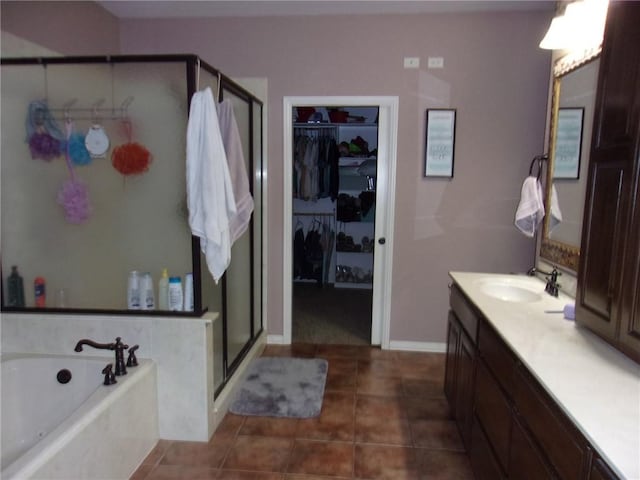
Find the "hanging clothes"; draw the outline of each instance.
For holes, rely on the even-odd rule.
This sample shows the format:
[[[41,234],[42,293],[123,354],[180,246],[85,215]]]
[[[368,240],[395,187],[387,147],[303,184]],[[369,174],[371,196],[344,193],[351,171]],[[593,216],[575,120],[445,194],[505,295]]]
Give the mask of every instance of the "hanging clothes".
[[[230,178],[236,205],[236,214],[229,218],[231,245],[246,231],[254,208],[254,201],[251,195],[246,165],[240,136],[232,105],[229,100],[225,100],[218,105],[218,114],[220,129],[228,164]]]
[[[326,128],[313,129],[307,128],[296,128],[294,133],[293,152],[293,197],[309,201],[315,201],[320,198],[332,197],[337,196],[339,185],[339,154],[334,131]]]
[[[229,219],[237,214],[236,204],[230,178],[227,159],[220,130],[217,112],[211,89],[207,87],[204,91],[196,92],[192,97],[187,129],[186,154],[186,173],[187,201],[189,213],[189,225],[193,235],[199,237],[202,251],[205,255],[207,266],[217,284],[231,261],[231,242]]]

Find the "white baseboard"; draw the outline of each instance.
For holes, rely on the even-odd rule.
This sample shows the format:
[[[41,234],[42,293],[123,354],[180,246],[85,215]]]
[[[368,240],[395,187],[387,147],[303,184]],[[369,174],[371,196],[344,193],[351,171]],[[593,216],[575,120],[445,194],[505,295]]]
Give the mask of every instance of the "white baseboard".
[[[413,351],[435,353],[446,353],[446,343],[434,342],[423,342],[401,341],[395,341],[391,340],[389,344],[389,350]]]
[[[284,335],[268,335],[267,338],[267,344],[270,344],[281,345],[285,344],[284,339]]]

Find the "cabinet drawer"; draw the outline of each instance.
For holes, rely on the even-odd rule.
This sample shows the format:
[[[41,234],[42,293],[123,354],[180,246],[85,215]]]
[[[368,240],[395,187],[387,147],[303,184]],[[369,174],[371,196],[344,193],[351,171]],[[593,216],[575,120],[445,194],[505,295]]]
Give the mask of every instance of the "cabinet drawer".
[[[460,322],[474,344],[477,342],[478,317],[470,303],[466,298],[458,286],[454,284],[451,289],[450,302],[451,309],[454,311]]]
[[[588,453],[586,443],[558,407],[553,400],[549,398],[540,385],[521,367],[517,373],[514,397],[515,407],[526,421],[529,430],[546,455],[551,464],[562,479],[570,480],[579,479],[588,458]]]
[[[512,415],[509,403],[496,381],[483,362],[478,360],[476,376],[475,411],[477,417],[487,437],[504,472],[507,472],[511,431]]]
[[[499,381],[501,386],[510,399],[513,393],[513,384],[517,361],[509,348],[494,330],[486,321],[482,321],[479,326],[478,341],[478,350],[485,361],[487,366]]]
[[[471,446],[469,453],[470,460],[476,480],[500,480],[506,478],[502,472],[495,458],[488,440],[483,431],[476,417],[474,417],[472,428]]]
[[[521,480],[542,480],[555,478],[552,471],[547,465],[543,454],[538,449],[521,424],[518,418],[513,420],[512,433],[512,440],[509,464],[509,478]]]

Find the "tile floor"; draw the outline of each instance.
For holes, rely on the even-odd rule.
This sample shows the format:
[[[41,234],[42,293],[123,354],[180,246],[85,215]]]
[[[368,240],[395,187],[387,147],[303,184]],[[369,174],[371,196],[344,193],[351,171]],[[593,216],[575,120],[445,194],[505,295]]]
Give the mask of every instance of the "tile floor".
[[[162,439],[130,480],[303,480],[354,479],[453,480],[474,479],[454,422],[450,420],[448,406],[443,394],[445,355],[380,350],[372,347],[329,345],[296,344],[289,346],[266,346],[263,356],[320,357],[330,362],[321,415],[313,419],[282,419],[262,417],[247,417],[227,414],[209,443],[167,441]]]

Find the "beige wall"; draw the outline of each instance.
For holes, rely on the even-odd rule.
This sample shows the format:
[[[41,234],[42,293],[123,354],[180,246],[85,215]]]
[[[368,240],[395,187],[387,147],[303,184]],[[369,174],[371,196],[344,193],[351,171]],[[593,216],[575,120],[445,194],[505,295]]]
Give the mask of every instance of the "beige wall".
[[[549,12],[394,16],[288,17],[169,20],[124,20],[120,22],[120,45],[122,54],[155,53],[196,53],[231,77],[266,77],[269,81],[268,195],[269,207],[269,334],[282,334],[282,232],[283,228],[282,127],[282,97],[290,95],[398,95],[400,102],[391,337],[392,341],[441,342],[445,340],[448,270],[506,272],[527,270],[534,260],[535,243],[518,233],[512,223],[522,180],[526,176],[531,158],[543,150],[550,54],[536,47],[553,13]],[[426,107],[457,107],[455,178],[448,180],[423,178],[424,118]],[[403,56],[419,56],[423,66],[415,71],[402,69]],[[426,70],[427,56],[444,56],[444,70]]]

